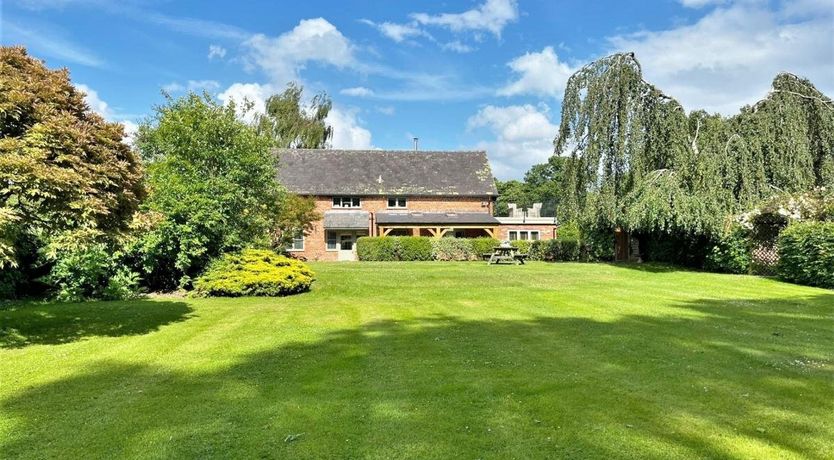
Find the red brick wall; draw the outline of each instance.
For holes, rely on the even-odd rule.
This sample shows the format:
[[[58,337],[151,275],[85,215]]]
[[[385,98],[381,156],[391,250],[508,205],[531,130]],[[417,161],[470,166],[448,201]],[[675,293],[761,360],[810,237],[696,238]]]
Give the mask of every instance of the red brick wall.
[[[555,238],[557,233],[557,226],[553,224],[502,224],[499,228],[499,233],[498,240],[509,240],[509,230],[538,230],[540,233],[540,239],[545,240]]]
[[[492,202],[489,197],[407,197],[407,207],[396,209],[404,211],[439,212],[477,212],[492,213]],[[338,251],[326,251],[326,236],[322,220],[313,224],[312,230],[305,236],[304,251],[294,251],[295,254],[305,257],[309,260],[338,260]],[[392,210],[387,207],[387,196],[369,196],[361,198],[361,208],[350,208],[349,209],[367,211],[373,213]],[[336,209],[348,209],[348,208],[332,208],[332,196],[320,196],[315,198],[317,211],[321,214]]]

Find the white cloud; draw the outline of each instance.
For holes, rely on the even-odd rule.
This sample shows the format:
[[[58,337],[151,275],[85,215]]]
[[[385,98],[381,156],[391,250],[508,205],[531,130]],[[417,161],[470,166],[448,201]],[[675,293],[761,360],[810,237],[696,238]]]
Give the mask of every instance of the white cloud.
[[[209,46],[208,59],[211,60],[215,58],[222,59],[226,57],[227,51],[224,47],[217,45],[213,44]]]
[[[402,42],[410,38],[422,36],[430,37],[428,33],[423,30],[413,23],[407,23],[403,24],[388,22],[377,23],[367,19],[362,19],[359,21],[375,28],[381,33],[387,37],[398,43]]]
[[[502,178],[520,178],[532,165],[546,161],[553,153],[552,141],[559,128],[549,120],[549,108],[543,104],[538,107],[530,105],[520,105],[500,107],[489,105],[482,108],[468,120],[467,127],[469,131],[479,128],[486,128],[495,136],[495,140],[479,142],[476,147],[487,151],[495,174]]]
[[[396,110],[394,106],[377,106],[376,109],[379,112],[385,115],[392,116],[396,113]]]
[[[252,121],[257,114],[261,114],[265,112],[265,100],[275,92],[273,87],[269,84],[247,83],[235,83],[219,94],[218,97],[224,104],[235,103],[238,115],[243,119],[247,121]],[[247,102],[252,104],[251,110],[245,111],[245,105]]]
[[[332,148],[345,149],[367,149],[372,148],[371,135],[370,131],[363,126],[357,116],[355,109],[343,109],[334,105],[330,111],[325,122],[333,128],[333,136],[330,143]],[[265,110],[265,102],[267,98],[275,93],[274,88],[270,84],[263,85],[255,83],[235,83],[217,96],[220,100],[227,104],[233,101],[238,109],[238,114],[243,120],[251,122],[259,114],[263,114]],[[249,101],[252,105],[251,110],[245,113],[242,109],[244,101]]]
[[[281,86],[298,79],[298,72],[310,62],[317,62],[331,65],[341,68],[355,64],[352,44],[337,28],[323,18],[301,20],[295,28],[277,37],[269,37],[260,33],[245,41],[244,45],[248,51],[245,60],[250,67],[257,68],[265,72],[274,84]]]
[[[364,87],[358,87],[347,88],[340,90],[340,94],[356,97],[366,97],[371,96],[375,93],[371,89]]]
[[[463,54],[463,53],[467,53],[471,52],[476,49],[472,47],[463,43],[458,40],[455,40],[450,42],[445,43],[440,47],[444,50],[452,51]]]
[[[117,113],[110,107],[108,103],[103,100],[95,90],[84,84],[76,83],[75,88],[84,93],[84,99],[90,109],[100,115],[106,120],[110,122],[116,122],[120,123],[124,126],[126,137],[125,141],[129,144],[132,143],[134,135],[138,129],[138,125],[134,122]]]
[[[423,13],[414,13],[410,16],[417,22],[424,25],[431,25],[445,27],[455,32],[476,31],[489,31],[499,38],[503,29],[508,23],[516,21],[519,15],[516,0],[486,0],[486,2],[474,8],[461,13],[445,13],[434,15]]]
[[[523,94],[530,94],[554,97],[561,97],[568,79],[575,69],[560,60],[552,47],[548,46],[540,52],[527,53],[514,59],[507,64],[515,73],[520,74],[520,78],[499,90],[499,95],[509,96]]]
[[[173,82],[163,85],[162,89],[169,93],[173,93],[185,91],[190,91],[194,92],[207,91],[211,92],[218,89],[220,85],[216,80],[189,80],[184,84]]]
[[[332,148],[339,149],[372,149],[371,132],[362,126],[356,115],[356,110],[344,110],[337,107],[333,107],[326,118],[326,123],[333,128],[333,136],[331,142]]]
[[[742,105],[752,103],[766,95],[773,77],[779,72],[787,71],[807,77],[821,90],[830,94],[834,89],[834,8],[824,2],[806,1],[801,5],[785,4],[784,9],[770,10],[767,4],[742,2],[726,7],[715,8],[695,23],[657,31],[646,31],[609,38],[615,50],[635,52],[642,65],[645,79],[680,101],[687,110],[702,109],[729,114],[735,114]]]
[[[113,115],[112,111],[107,103],[102,99],[100,97],[96,91],[84,84],[76,83],[74,86],[80,91],[84,93],[84,100],[93,112],[94,111],[106,119],[111,119]]]

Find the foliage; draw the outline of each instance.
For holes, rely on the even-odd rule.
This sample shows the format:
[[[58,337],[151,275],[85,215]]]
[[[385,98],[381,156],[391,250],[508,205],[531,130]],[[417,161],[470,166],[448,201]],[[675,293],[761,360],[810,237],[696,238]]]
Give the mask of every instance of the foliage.
[[[203,275],[195,281],[193,295],[198,297],[219,296],[229,297],[250,296],[285,296],[308,291],[314,280],[314,274],[307,265],[300,261],[283,256],[269,250],[246,249],[239,252],[225,254],[211,264]]]
[[[44,250],[44,257],[50,264],[51,270],[44,280],[54,291],[53,295],[58,301],[73,302],[95,299],[106,300],[121,300],[135,298],[138,294],[139,277],[137,273],[131,271],[121,263],[121,253],[98,232],[74,232],[54,239]]]
[[[313,225],[316,221],[320,220],[322,216],[316,209],[315,200],[311,197],[304,197],[292,194],[287,194],[284,198],[277,216],[276,229],[273,240],[273,247],[278,248],[285,248],[291,243],[294,236],[300,234],[309,234],[313,229]]]
[[[734,225],[723,233],[712,245],[707,254],[704,268],[711,271],[727,273],[742,274],[749,273],[752,262],[750,232],[744,228],[738,225]]]
[[[481,237],[477,238],[473,238],[469,240],[473,252],[476,257],[480,257],[484,254],[488,253],[492,253],[495,247],[499,245],[499,241],[497,239],[488,237]]]
[[[567,83],[559,132],[555,140],[556,154],[571,156],[565,173],[563,202],[567,219],[580,221],[583,229],[596,233],[611,232],[616,228],[652,236],[672,235],[677,239],[708,237],[721,234],[724,217],[746,209],[779,190],[791,193],[834,184],[834,103],[806,80],[789,74],[778,74],[766,99],[730,118],[695,111],[687,115],[678,102],[643,80],[640,65],[633,54],[615,54],[586,65],[574,74]]]
[[[259,131],[272,139],[274,146],[285,148],[308,148],[312,149],[325,148],[333,133],[333,129],[326,124],[326,119],[332,107],[332,103],[329,97],[324,93],[316,94],[308,107],[303,107],[301,102],[303,87],[291,82],[283,93],[270,96],[265,102],[265,113],[257,117],[256,124]]]
[[[90,228],[111,236],[124,230],[144,193],[142,185],[142,168],[139,160],[124,142],[124,127],[116,123],[109,123],[93,112],[84,101],[84,94],[71,83],[67,70],[48,70],[40,60],[32,59],[22,47],[1,47],[0,52],[0,186],[0,268],[16,267],[26,273],[32,272],[32,267],[23,266],[20,261],[33,259],[32,255],[60,233]]]
[[[532,246],[534,242],[529,240],[511,240],[511,245],[517,249],[519,253],[525,254],[529,254]]]
[[[566,166],[571,158],[556,156],[552,156],[546,163],[533,165],[525,174],[523,181],[514,180],[504,181],[495,180],[499,194],[495,208],[495,215],[502,216],[509,215],[508,203],[515,203],[520,208],[531,208],[534,203],[542,203],[541,216],[556,216],[560,206],[561,187]]]
[[[169,99],[165,105],[158,107],[152,119],[140,126],[136,144],[147,164],[149,196],[143,207],[146,221],[151,222],[141,240],[135,245],[139,262],[151,287],[155,289],[171,289],[188,286],[191,279],[202,271],[209,261],[223,253],[238,250],[251,245],[268,245],[271,233],[275,228],[283,193],[275,177],[276,158],[269,151],[271,140],[237,118],[233,104],[223,106],[207,95],[189,94],[178,99]]]
[[[464,238],[436,238],[431,240],[432,248],[432,259],[439,261],[461,261],[474,260],[480,256],[473,251],[473,247],[468,239]]]
[[[361,237],[357,239],[356,247],[357,249],[357,258],[361,261],[393,261],[397,260],[397,249],[395,237]]]
[[[362,237],[357,240],[357,256],[359,260],[366,261],[421,261],[432,260],[432,244],[431,239],[427,237],[397,236],[395,237],[385,236],[383,237]]]
[[[399,244],[398,249],[398,256],[400,260],[409,261],[424,261],[432,259],[432,247],[431,238],[425,237],[415,237],[396,237]]]
[[[834,288],[834,222],[798,222],[790,225],[779,235],[778,242],[779,261],[778,266],[778,275],[783,279],[797,283],[830,288]]]
[[[578,240],[581,239],[581,231],[579,226],[575,221],[571,221],[560,225],[557,231],[557,238],[562,239],[574,239]]]

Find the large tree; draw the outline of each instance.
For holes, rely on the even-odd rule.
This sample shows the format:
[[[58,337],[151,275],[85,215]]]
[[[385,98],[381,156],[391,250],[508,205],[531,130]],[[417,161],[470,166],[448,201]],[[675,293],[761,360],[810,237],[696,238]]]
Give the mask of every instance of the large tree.
[[[291,82],[282,93],[273,95],[266,100],[265,113],[258,116],[256,122],[259,131],[270,137],[276,147],[287,148],[324,148],[332,137],[333,132],[331,127],[326,124],[326,119],[332,107],[332,102],[326,94],[322,93],[315,95],[308,106],[302,105],[303,87]]]
[[[276,159],[270,150],[273,139],[237,118],[234,105],[223,106],[207,95],[190,94],[178,99],[169,99],[167,103],[157,108],[153,118],[139,128],[136,143],[147,165],[148,200],[143,205],[142,224],[148,229],[137,245],[147,282],[151,288],[170,289],[180,286],[187,287],[191,279],[201,271],[210,260],[224,252],[254,245],[268,245],[275,226],[283,193],[275,174]]]
[[[801,191],[815,186],[834,185],[834,104],[808,81],[788,74],[778,75],[767,98],[751,107],[744,107],[739,115],[729,118],[697,111],[687,115],[680,104],[643,79],[640,65],[633,54],[615,54],[589,64],[574,74],[566,86],[559,132],[555,140],[556,153],[572,157],[564,182],[564,202],[568,216],[584,220],[586,227],[609,231],[617,227],[637,232],[708,236],[719,231],[726,215],[736,212],[778,190]]]
[[[91,110],[85,102],[83,93],[72,84],[67,69],[50,70],[39,60],[32,58],[23,47],[1,47],[0,52],[0,268],[20,265],[31,261],[32,253],[60,234],[78,230],[92,231],[98,234],[112,234],[125,229],[143,194],[142,179],[143,171],[139,159],[123,141],[125,135],[123,125],[107,122]]]

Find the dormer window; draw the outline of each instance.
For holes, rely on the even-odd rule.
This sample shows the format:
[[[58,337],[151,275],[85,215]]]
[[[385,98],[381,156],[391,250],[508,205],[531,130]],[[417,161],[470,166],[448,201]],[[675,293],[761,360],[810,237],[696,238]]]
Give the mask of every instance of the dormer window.
[[[407,206],[407,201],[405,197],[389,197],[388,200],[388,208],[406,208]]]
[[[357,208],[361,207],[361,201],[359,197],[353,197],[346,196],[342,197],[333,197],[333,208]]]

